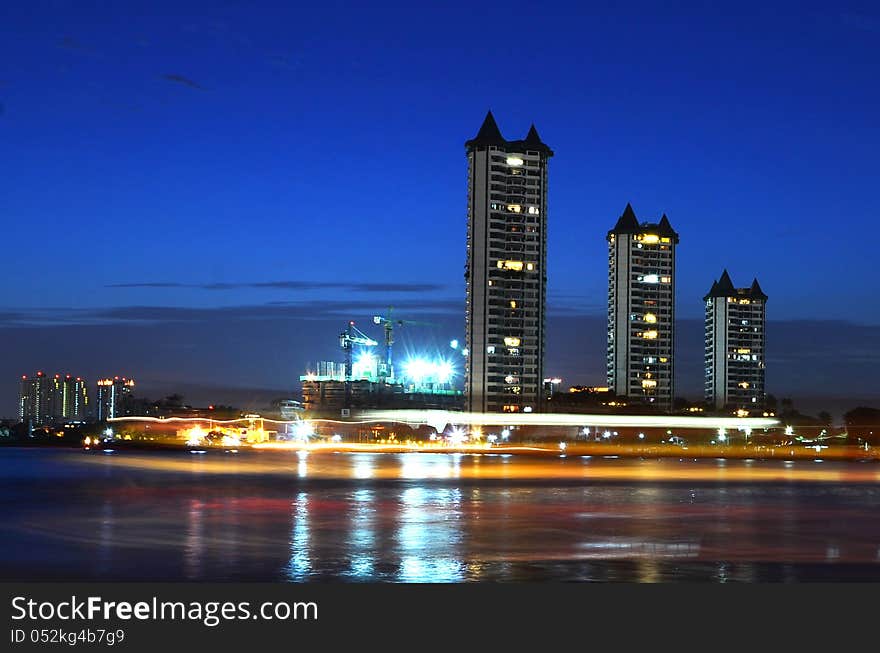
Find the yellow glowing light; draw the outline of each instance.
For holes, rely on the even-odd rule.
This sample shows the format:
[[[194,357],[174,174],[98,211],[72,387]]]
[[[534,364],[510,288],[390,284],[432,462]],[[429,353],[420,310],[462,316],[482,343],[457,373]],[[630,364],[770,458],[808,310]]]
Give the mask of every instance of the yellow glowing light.
[[[497,268],[502,269],[520,271],[523,269],[523,261],[505,260],[501,260],[497,262]]]
[[[650,244],[656,244],[659,240],[659,236],[654,234],[644,234],[642,237],[642,242]]]
[[[504,340],[505,345],[509,347],[515,347],[519,346],[521,342],[520,338],[514,337],[505,337]]]
[[[658,332],[655,330],[650,330],[652,331],[647,331],[643,332],[642,337],[646,339],[656,339],[658,336]]]
[[[752,351],[748,348],[740,348],[736,350],[736,353],[741,354],[748,354]]]
[[[510,204],[508,205],[507,206],[507,210],[511,212],[517,213],[521,213],[522,209],[522,206],[518,204]]]
[[[650,313],[646,313],[644,316],[644,321],[648,323],[655,323],[657,322],[657,318],[655,314]]]
[[[653,388],[657,386],[657,384],[656,380],[648,379],[642,381],[642,387],[645,388]]]

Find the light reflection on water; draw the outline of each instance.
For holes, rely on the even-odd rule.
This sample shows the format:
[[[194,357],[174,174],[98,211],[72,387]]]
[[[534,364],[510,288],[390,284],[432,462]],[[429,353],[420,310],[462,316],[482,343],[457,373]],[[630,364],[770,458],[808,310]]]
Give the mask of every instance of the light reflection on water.
[[[308,492],[299,492],[294,502],[294,514],[290,548],[290,563],[288,567],[288,578],[293,581],[299,581],[306,580],[311,570],[310,548],[309,501]]]
[[[98,456],[69,451],[5,450],[0,457],[0,531],[5,553],[0,562],[0,579],[238,580],[444,582],[515,580],[639,581],[702,580],[717,582],[787,581],[836,578],[880,580],[880,484],[871,480],[878,470],[858,468],[856,484],[834,480],[852,477],[854,466],[830,461],[718,461],[555,458],[551,460],[489,455],[243,452],[235,456],[123,452]]]

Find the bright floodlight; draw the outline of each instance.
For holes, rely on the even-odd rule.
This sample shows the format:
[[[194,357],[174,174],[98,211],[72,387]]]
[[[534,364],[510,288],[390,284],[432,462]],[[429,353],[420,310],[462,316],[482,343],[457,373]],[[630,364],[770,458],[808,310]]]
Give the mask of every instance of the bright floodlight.
[[[457,349],[459,345],[459,341],[457,339],[453,339],[450,343],[450,347],[454,349]]]
[[[423,359],[410,359],[403,364],[403,367],[405,376],[414,382],[419,383],[425,380],[430,374],[432,370],[432,365],[427,361]]]
[[[294,431],[295,438],[301,441],[307,442],[310,436],[314,435],[314,430],[312,424],[307,421],[302,421],[295,424]]]
[[[376,376],[377,364],[375,356],[367,352],[359,354],[352,367],[352,376],[359,378],[372,376]]]
[[[454,375],[454,367],[449,361],[439,360],[434,364],[436,377],[439,383],[448,383]]]
[[[464,442],[465,438],[464,431],[460,428],[454,428],[451,433],[449,438],[451,443],[455,445],[459,445]]]

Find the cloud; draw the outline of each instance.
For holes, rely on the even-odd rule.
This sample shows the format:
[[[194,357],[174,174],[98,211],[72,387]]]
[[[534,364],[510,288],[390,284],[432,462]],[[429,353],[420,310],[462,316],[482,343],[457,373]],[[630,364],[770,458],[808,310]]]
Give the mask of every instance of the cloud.
[[[320,282],[289,280],[280,281],[250,282],[222,282],[202,284],[190,284],[178,282],[142,282],[111,284],[104,287],[111,288],[191,288],[215,291],[242,289],[320,290],[325,289],[340,289],[358,292],[379,293],[392,292],[413,293],[430,292],[442,290],[447,287],[441,284],[392,282],[384,283],[337,282]]]
[[[209,325],[221,322],[267,320],[368,319],[386,309],[386,305],[367,300],[312,300],[310,301],[269,302],[263,304],[216,307],[144,306],[128,306],[82,309],[64,307],[0,311],[0,329],[80,326],[153,325],[168,323],[202,323]],[[402,299],[394,302],[395,311],[403,315],[433,315],[454,316],[462,311],[461,301],[440,299],[421,299]]]
[[[165,74],[160,77],[166,80],[175,83],[183,85],[200,90],[205,90],[203,86],[192,80],[186,77],[180,75],[174,74]]]

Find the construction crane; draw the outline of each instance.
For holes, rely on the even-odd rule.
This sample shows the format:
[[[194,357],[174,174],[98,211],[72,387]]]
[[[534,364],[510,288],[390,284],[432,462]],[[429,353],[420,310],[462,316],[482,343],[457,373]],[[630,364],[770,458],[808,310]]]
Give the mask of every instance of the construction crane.
[[[345,373],[346,378],[352,377],[353,363],[352,359],[353,353],[353,346],[358,345],[371,347],[378,345],[377,341],[370,338],[356,327],[354,321],[349,321],[347,329],[339,334],[340,345],[345,353]]]
[[[385,337],[385,345],[386,353],[384,363],[380,363],[378,376],[381,378],[394,378],[394,374],[392,360],[393,332],[394,326],[413,325],[421,325],[430,326],[430,323],[410,320],[392,319],[393,306],[388,308],[386,316],[377,315],[373,317],[373,322],[378,325],[383,325]]]

